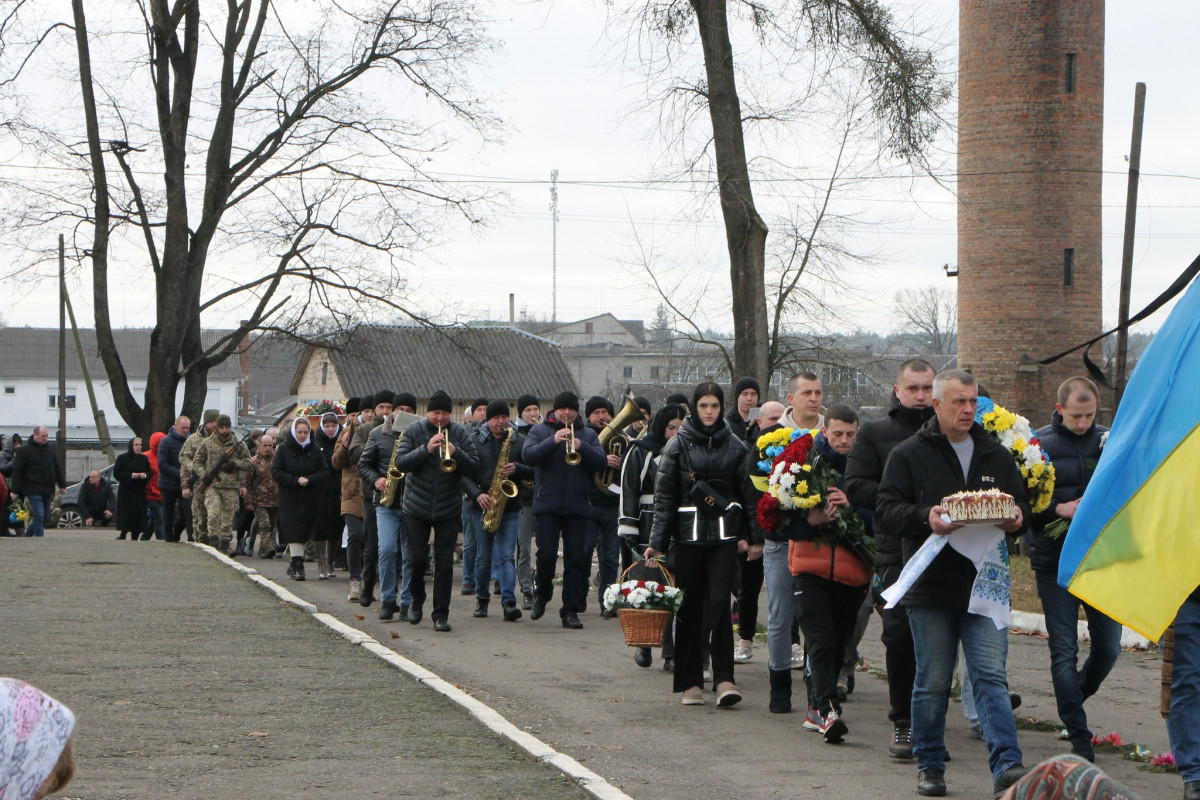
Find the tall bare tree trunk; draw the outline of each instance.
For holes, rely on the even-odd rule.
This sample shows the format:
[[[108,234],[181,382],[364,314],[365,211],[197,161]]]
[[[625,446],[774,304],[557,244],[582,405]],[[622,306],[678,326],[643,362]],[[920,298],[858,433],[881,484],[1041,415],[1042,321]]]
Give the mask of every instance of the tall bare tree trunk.
[[[708,106],[712,123],[719,192],[729,255],[735,342],[733,379],[742,376],[754,376],[764,387],[769,384],[767,312],[765,290],[765,247],[768,230],[754,203],[745,147],[740,103],[737,91],[725,0],[690,0],[696,16],[703,51],[708,87]]]

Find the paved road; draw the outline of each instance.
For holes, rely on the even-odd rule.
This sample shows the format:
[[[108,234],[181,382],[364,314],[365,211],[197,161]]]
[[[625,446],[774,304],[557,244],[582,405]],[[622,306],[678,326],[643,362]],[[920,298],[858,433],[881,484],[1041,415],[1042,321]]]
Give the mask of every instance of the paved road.
[[[368,796],[374,791],[418,797],[466,795],[504,797],[572,796],[573,787],[493,741],[462,712],[345,643],[197,549],[183,545],[113,542],[103,534],[57,533],[42,543],[0,541],[0,593],[19,613],[5,616],[5,637],[23,644],[0,655],[0,672],[27,677],[98,721],[105,733],[84,742],[80,783],[70,796],[145,797],[147,785],[172,787],[162,795],[220,797],[251,786],[277,796],[336,791],[347,797]],[[734,709],[681,707],[657,661],[648,671],[635,667],[615,621],[605,621],[590,607],[582,632],[562,629],[553,610],[539,622],[472,618],[473,598],[454,596],[451,633],[435,633],[428,619],[418,626],[377,622],[376,611],[345,602],[347,580],[289,582],[279,560],[246,562],[316,605],[456,684],[639,800],[730,796],[744,800],[819,794],[830,799],[915,795],[915,766],[887,758],[886,685],[863,672],[845,714],[850,730],[846,744],[832,747],[801,728],[802,714],[768,714],[765,646],[736,675],[746,699]],[[1169,746],[1157,711],[1158,660],[1154,654],[1126,653],[1089,709],[1096,729],[1163,751]],[[1010,636],[1010,681],[1026,700],[1021,712],[1041,719],[1055,716],[1044,640]],[[954,757],[946,776],[953,797],[991,797],[984,745],[968,738],[958,705],[952,704],[948,745]],[[1179,777],[1146,773],[1115,755],[1101,752],[1099,764],[1148,799],[1178,795]],[[1050,733],[1021,731],[1020,740],[1030,764],[1064,750]],[[883,664],[874,620],[862,648],[871,664]],[[117,792],[123,778],[141,780],[142,791]],[[457,779],[466,780],[471,791],[458,791]]]

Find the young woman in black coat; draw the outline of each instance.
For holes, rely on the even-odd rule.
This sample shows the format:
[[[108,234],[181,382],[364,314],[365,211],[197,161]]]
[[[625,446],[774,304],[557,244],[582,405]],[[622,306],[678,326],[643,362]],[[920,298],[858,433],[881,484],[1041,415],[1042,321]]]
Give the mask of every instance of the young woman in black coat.
[[[313,441],[311,427],[305,418],[297,418],[283,435],[272,465],[272,476],[278,485],[278,536],[280,542],[287,545],[290,557],[288,574],[293,580],[304,581],[304,548],[311,535],[313,524],[329,474],[323,454]]]
[[[150,467],[149,460],[142,450],[142,440],[135,436],[129,443],[127,451],[118,456],[114,464],[113,475],[120,485],[117,505],[116,526],[119,532],[117,540],[123,540],[128,532],[131,541],[137,541],[147,524],[147,514],[146,491],[149,479]]]
[[[316,550],[319,573],[318,580],[324,580],[335,577],[332,562],[333,554],[340,549],[342,532],[344,524],[341,514],[341,480],[331,479],[325,482],[310,534]],[[325,466],[331,476],[340,476],[341,470],[335,470],[332,464],[333,452],[342,428],[335,413],[329,412],[322,415],[320,427],[313,431],[315,442],[321,452]]]

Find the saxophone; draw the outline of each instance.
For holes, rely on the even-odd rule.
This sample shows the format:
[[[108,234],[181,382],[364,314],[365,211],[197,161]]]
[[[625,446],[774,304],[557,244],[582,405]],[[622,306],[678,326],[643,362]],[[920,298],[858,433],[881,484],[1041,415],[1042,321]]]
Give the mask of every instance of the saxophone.
[[[396,439],[389,460],[385,487],[380,498],[380,505],[391,508],[400,482],[405,476],[394,463],[402,437],[399,431],[395,431]]]
[[[488,532],[495,532],[499,526],[502,518],[507,500],[517,497],[518,488],[512,480],[506,478],[503,473],[503,468],[509,461],[509,455],[513,432],[510,427],[500,451],[488,493],[493,505],[483,513],[482,522],[484,530]]]

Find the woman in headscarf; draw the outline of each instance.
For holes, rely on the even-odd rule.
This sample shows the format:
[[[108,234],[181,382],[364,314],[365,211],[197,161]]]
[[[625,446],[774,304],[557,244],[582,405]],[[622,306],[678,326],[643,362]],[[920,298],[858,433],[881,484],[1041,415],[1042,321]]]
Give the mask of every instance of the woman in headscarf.
[[[711,661],[718,706],[730,707],[742,699],[734,680],[733,639],[729,601],[737,583],[739,549],[753,559],[761,556],[761,542],[750,543],[753,532],[747,515],[756,494],[749,479],[750,450],[733,432],[724,418],[724,393],[719,385],[706,381],[695,388],[690,411],[678,434],[663,447],[654,492],[654,519],[645,558],[651,559],[674,548],[676,584],[683,590],[682,605],[676,617],[676,645],[674,691],[682,694],[683,705],[704,705],[702,651],[706,618],[712,622]]]
[[[317,556],[319,574],[317,579],[324,580],[335,577],[332,561],[333,551],[340,549],[342,532],[344,525],[341,515],[341,486],[339,480],[332,479],[327,481],[323,489],[312,528],[312,537]],[[333,468],[333,454],[342,427],[335,413],[327,412],[322,417],[320,426],[315,432],[315,439],[322,455],[324,466],[331,476],[340,475],[340,471]]]
[[[75,761],[72,735],[76,718],[68,708],[31,685],[12,678],[2,677],[0,681],[0,798],[7,800],[39,800],[66,787],[75,772]]]
[[[142,448],[142,440],[135,436],[129,443],[127,451],[116,458],[112,474],[120,486],[117,501],[116,527],[119,532],[117,540],[123,540],[128,532],[131,541],[137,541],[147,525],[147,499],[146,494],[150,472],[150,463]]]
[[[277,447],[271,473],[278,487],[278,536],[280,543],[287,546],[291,558],[287,573],[293,580],[304,581],[304,549],[313,529],[313,520],[317,512],[329,475],[323,455],[312,439],[311,427],[306,418],[296,418]]]
[[[632,441],[622,468],[618,532],[625,540],[631,550],[641,553],[649,543],[653,517],[653,493],[660,455],[669,440],[675,437],[686,415],[683,405],[667,404],[656,412],[649,423],[649,429],[644,436]],[[664,631],[663,646],[664,671],[673,671],[674,643],[672,632],[670,626]],[[634,659],[638,666],[648,668],[652,662],[652,652],[650,647],[637,647],[634,652]],[[634,569],[645,579],[662,579],[657,570],[642,566]],[[669,555],[667,569],[673,571],[674,559]]]

